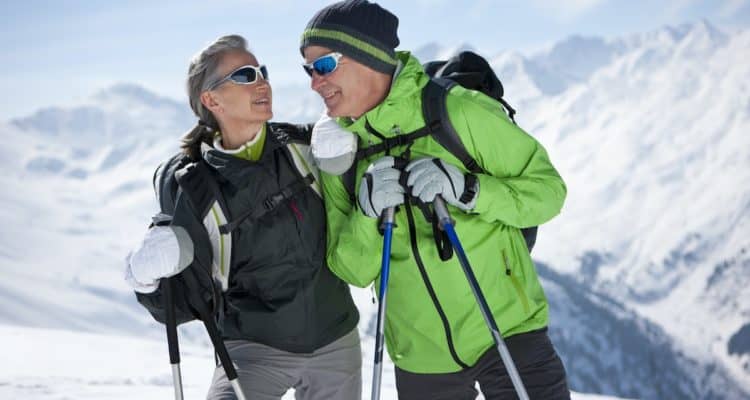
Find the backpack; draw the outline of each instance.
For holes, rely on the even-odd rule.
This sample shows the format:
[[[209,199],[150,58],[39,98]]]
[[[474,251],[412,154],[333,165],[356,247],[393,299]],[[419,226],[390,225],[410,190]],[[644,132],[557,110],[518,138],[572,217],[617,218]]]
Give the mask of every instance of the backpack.
[[[183,153],[177,153],[158,166],[154,173],[152,181],[160,211],[152,217],[152,226],[175,225],[185,229],[194,243],[212,243],[208,228],[199,216],[201,210],[215,202],[215,197],[207,187],[213,181],[205,176],[211,172],[200,161],[195,162]],[[172,278],[173,304],[177,325],[196,319],[206,320],[220,308],[221,297],[217,281],[212,274],[214,255],[212,246],[195,245],[192,264],[178,275]],[[137,299],[159,323],[167,323],[167,312],[162,292],[148,294],[136,293]]]
[[[200,317],[196,306],[207,304],[214,316],[221,311],[222,293],[228,289],[234,231],[243,220],[258,218],[275,209],[315,180],[314,176],[307,175],[269,196],[258,208],[232,217],[219,186],[220,176],[202,159],[194,160],[180,151],[158,166],[154,173],[152,182],[160,210],[152,219],[153,225],[175,225],[183,227],[188,233],[194,244],[194,262],[181,274],[174,287],[176,294],[178,324]],[[272,123],[274,134],[286,145],[297,169],[301,163],[309,164],[312,160],[303,160],[296,146],[308,146],[311,126]],[[138,298],[159,322],[164,322],[165,316],[160,299],[138,294]]]
[[[378,153],[386,152],[395,147],[409,144],[422,137],[430,135],[437,142],[462,162],[466,169],[473,173],[486,173],[467,151],[449,119],[446,104],[446,98],[449,91],[456,85],[481,92],[498,101],[513,123],[516,111],[503,99],[504,92],[502,84],[486,60],[475,52],[465,51],[447,60],[427,62],[423,66],[426,73],[432,78],[422,90],[422,110],[426,126],[410,133],[387,138],[376,132],[368,124],[366,127],[370,133],[380,138],[382,142],[357,151],[354,165],[341,177],[352,204],[357,204],[354,192],[356,168],[357,162]],[[520,229],[530,253],[536,241],[538,226]]]

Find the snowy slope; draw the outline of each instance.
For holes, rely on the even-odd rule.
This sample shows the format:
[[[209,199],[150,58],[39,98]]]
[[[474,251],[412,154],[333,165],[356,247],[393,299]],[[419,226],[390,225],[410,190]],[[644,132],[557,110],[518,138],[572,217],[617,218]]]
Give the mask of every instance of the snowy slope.
[[[112,399],[160,400],[174,398],[171,372],[165,341],[112,334],[97,334],[66,330],[45,329],[0,325],[0,349],[5,359],[0,371],[0,399],[60,400],[64,399],[91,400]],[[205,398],[213,372],[213,356],[209,348],[183,343],[181,345],[181,368],[185,400]],[[382,398],[390,400],[396,398],[390,371],[385,365]],[[610,400],[618,398],[597,395],[573,393],[572,400]],[[369,384],[371,365],[365,361],[363,399],[370,399]],[[293,390],[284,395],[284,400],[294,400]],[[370,354],[366,354],[365,360],[371,360]]]
[[[750,378],[750,246],[748,218],[750,207],[750,141],[746,135],[750,113],[750,31],[728,35],[704,22],[611,40],[572,37],[528,58],[512,51],[493,55],[490,61],[506,85],[506,98],[519,109],[518,122],[545,145],[568,185],[569,193],[562,215],[542,227],[535,255],[552,308],[550,332],[569,370],[571,387],[580,391],[639,398],[749,398]],[[124,83],[94,95],[88,104],[71,108],[50,108],[0,125],[0,134],[9,145],[0,147],[0,181],[6,190],[0,192],[0,217],[5,223],[0,231],[0,308],[0,353],[15,356],[0,369],[0,398],[129,398],[164,398],[170,383],[162,328],[153,323],[121,280],[122,258],[142,233],[156,207],[149,184],[155,165],[176,150],[179,137],[196,121],[186,105]],[[85,352],[92,362],[108,362],[107,353],[86,350],[122,342],[124,366],[134,366],[142,356],[149,368],[129,368],[134,377],[126,379],[119,368],[92,370],[82,364],[71,371],[43,357],[62,348],[30,347],[31,341],[55,345],[57,337],[72,354]],[[320,114],[320,102],[306,87],[278,87],[274,96],[276,120],[312,121]],[[196,378],[191,384],[191,399],[205,392],[212,361],[201,327],[190,324],[181,328]],[[355,291],[362,315],[365,393],[369,388],[374,311],[368,291]],[[416,51],[423,61],[444,57],[469,45],[450,47],[430,45]],[[384,373],[386,393],[393,393],[391,364]],[[31,362],[46,366],[34,373]]]

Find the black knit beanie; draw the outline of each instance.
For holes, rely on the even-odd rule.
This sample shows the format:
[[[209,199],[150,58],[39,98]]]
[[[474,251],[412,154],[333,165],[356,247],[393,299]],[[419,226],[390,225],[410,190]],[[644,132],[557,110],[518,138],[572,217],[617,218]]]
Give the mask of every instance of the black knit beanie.
[[[301,38],[300,51],[304,54],[304,48],[313,45],[325,47],[343,54],[377,71],[393,75],[397,65],[395,50],[399,43],[397,34],[398,18],[390,12],[379,5],[365,0],[348,0],[332,4],[320,10],[309,22]]]

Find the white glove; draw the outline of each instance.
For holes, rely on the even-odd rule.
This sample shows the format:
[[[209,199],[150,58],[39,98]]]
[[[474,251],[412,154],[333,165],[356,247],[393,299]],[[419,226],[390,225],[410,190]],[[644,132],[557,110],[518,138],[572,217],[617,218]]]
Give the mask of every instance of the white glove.
[[[429,203],[434,201],[435,196],[441,195],[446,202],[464,211],[469,211],[474,208],[479,189],[479,181],[475,179],[471,187],[465,192],[466,179],[463,173],[456,167],[437,158],[421,158],[409,163],[405,169],[408,173],[407,184],[413,196],[418,197],[423,203]]]
[[[155,226],[148,230],[140,244],[126,256],[125,280],[136,291],[142,293],[150,293],[158,289],[158,280],[165,277],[170,277],[178,274],[192,263],[194,254],[193,242],[185,229],[181,227],[169,226]]]
[[[390,207],[394,207],[404,203],[404,198],[405,190],[399,182],[401,171],[394,168],[395,159],[389,155],[378,160],[369,166],[360,183],[358,201],[360,207],[365,215],[375,218],[379,217],[383,210]]]
[[[356,135],[342,128],[337,122],[324,114],[318,122],[314,125],[311,137],[311,149],[315,162],[319,169],[333,175],[340,175],[346,172],[350,168],[354,161],[357,150],[357,139]]]

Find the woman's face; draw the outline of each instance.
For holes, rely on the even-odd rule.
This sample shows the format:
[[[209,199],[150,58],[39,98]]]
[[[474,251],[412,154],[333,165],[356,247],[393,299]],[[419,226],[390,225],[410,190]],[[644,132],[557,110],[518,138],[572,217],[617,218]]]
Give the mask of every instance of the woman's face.
[[[272,118],[272,91],[269,82],[256,71],[257,77],[255,82],[251,84],[238,84],[229,79],[211,90],[213,100],[218,107],[212,110],[217,119],[225,124],[250,123],[264,123]],[[225,54],[222,58],[217,70],[217,76],[223,78],[238,68],[246,65],[259,66],[258,62],[252,54],[240,51],[233,51]]]

